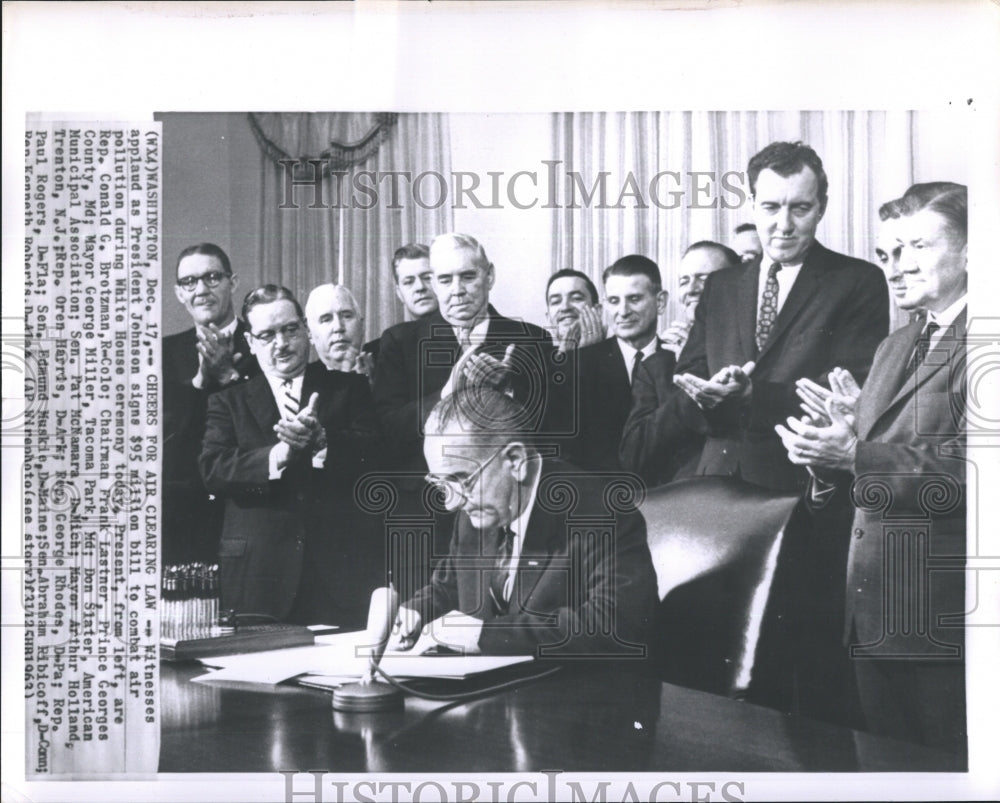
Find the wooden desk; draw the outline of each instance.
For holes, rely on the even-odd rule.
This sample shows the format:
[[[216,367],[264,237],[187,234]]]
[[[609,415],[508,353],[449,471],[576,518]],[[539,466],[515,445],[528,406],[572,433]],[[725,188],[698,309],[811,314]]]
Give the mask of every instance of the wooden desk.
[[[332,711],[329,692],[293,686],[227,688],[188,682],[203,669],[194,664],[162,665],[162,714],[160,772],[259,772],[316,769],[338,772],[535,772],[540,770],[646,772],[673,771],[962,771],[964,762],[938,751],[881,738],[706,693],[661,683],[632,669],[599,664],[569,666],[554,676],[471,702],[450,705],[407,698],[405,710],[375,714],[343,714]]]

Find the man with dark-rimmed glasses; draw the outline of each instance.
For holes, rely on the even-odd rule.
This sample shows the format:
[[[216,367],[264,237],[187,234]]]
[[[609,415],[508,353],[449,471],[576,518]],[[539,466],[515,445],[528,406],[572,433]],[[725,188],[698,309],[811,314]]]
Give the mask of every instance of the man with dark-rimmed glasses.
[[[182,249],[176,263],[175,296],[191,318],[193,326],[163,339],[164,473],[164,509],[162,547],[164,565],[197,561],[212,563],[216,562],[223,515],[222,505],[205,490],[198,473],[197,460],[204,433],[207,398],[212,393],[260,372],[245,339],[246,325],[235,316],[233,298],[238,282],[226,252],[214,243],[201,243]]]
[[[242,309],[248,328],[246,339],[263,372],[259,376],[210,396],[205,437],[199,465],[207,488],[227,500],[219,557],[223,608],[305,624],[325,623],[351,627],[363,624],[369,591],[378,583],[384,561],[354,542],[357,532],[343,512],[352,505],[352,492],[357,478],[372,467],[377,446],[377,425],[365,376],[328,370],[319,362],[308,364],[310,336],[299,304],[288,289],[267,284],[248,293]]]
[[[539,657],[580,658],[598,655],[640,658],[645,655],[645,631],[656,604],[656,585],[643,517],[633,509],[615,506],[606,492],[607,480],[545,456],[524,408],[510,396],[489,387],[464,385],[445,397],[433,408],[425,428],[424,452],[430,472],[425,479],[441,491],[445,508],[459,512],[447,557],[435,570],[430,582],[400,608],[394,639],[395,647],[413,647],[424,623],[431,642],[466,653],[535,655]]]

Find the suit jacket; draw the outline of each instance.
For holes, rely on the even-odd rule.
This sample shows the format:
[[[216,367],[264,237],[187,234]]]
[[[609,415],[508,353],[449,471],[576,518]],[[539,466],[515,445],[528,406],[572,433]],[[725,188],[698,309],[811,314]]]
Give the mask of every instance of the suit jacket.
[[[427,470],[422,450],[424,423],[437,402],[454,366],[461,354],[452,326],[438,312],[425,318],[390,327],[382,335],[373,391],[375,406],[387,443],[391,445],[393,468],[421,474]],[[479,350],[501,360],[507,346],[515,342],[513,389],[516,397],[537,411],[539,418],[544,414],[548,366],[551,360],[551,338],[545,330],[531,324],[504,318],[490,305],[486,340]]]
[[[280,480],[269,480],[269,451],[278,441],[273,429],[280,417],[267,379],[262,373],[245,383],[213,394],[209,400],[205,439],[199,462],[207,490],[225,497],[225,515],[220,552],[222,579],[222,606],[246,613],[262,613],[286,620],[297,597],[316,591],[299,586],[305,560],[316,579],[323,574],[339,610],[309,610],[296,617],[316,622],[368,603],[363,579],[373,575],[360,534],[354,531],[350,515],[354,483],[360,475],[374,467],[378,444],[378,431],[365,376],[328,370],[318,361],[307,366],[302,389],[303,405],[314,391],[319,394],[317,415],[327,434],[327,456],[323,470],[314,469],[308,457],[286,467]],[[317,564],[323,564],[323,572],[316,574]]]
[[[534,506],[525,531],[508,614],[497,616],[493,609],[488,585],[496,559],[497,530],[485,532],[476,529],[463,512],[457,518],[448,556],[435,570],[430,583],[405,604],[420,613],[425,624],[454,609],[484,620],[479,646],[484,654],[532,654],[541,657],[565,657],[621,655],[645,656],[645,633],[657,605],[656,580],[647,543],[645,519],[635,510],[605,508],[608,479],[582,473],[578,468],[558,460],[545,460]]]
[[[616,337],[611,337],[579,350],[577,364],[578,378],[577,409],[579,413],[578,434],[567,450],[568,459],[584,468],[599,471],[615,471],[623,468],[619,458],[619,449],[624,428],[632,406],[633,388],[629,375],[631,367],[626,365]],[[672,352],[661,348],[657,339],[657,351],[642,361],[642,369],[649,375],[666,383],[672,380],[675,358]]]
[[[906,382],[902,378],[923,325],[920,319],[895,332],[881,344],[857,405],[858,439],[852,492],[855,509],[847,572],[845,638],[850,639],[852,629],[867,652],[878,655],[941,656],[954,653],[943,645],[962,644],[963,623],[959,615],[965,610],[963,570],[966,552],[965,473],[965,312]],[[951,627],[941,617],[952,615]],[[885,583],[887,576],[895,579],[893,586]]]
[[[195,388],[191,383],[199,368],[196,331],[192,328],[164,338],[162,344],[164,435],[163,447],[164,503],[162,551],[165,565],[196,561],[215,563],[222,522],[222,506],[206,491],[198,471],[197,462],[204,434],[207,399],[217,388]],[[246,325],[238,320],[233,341],[241,381],[260,372],[257,361],[250,353],[245,337]]]
[[[807,473],[790,463],[773,426],[801,413],[794,382],[804,376],[823,383],[829,370],[837,366],[847,368],[861,383],[868,374],[875,349],[888,332],[889,308],[887,285],[881,271],[872,264],[833,252],[815,242],[807,253],[798,276],[775,321],[770,337],[758,354],[755,339],[759,271],[731,267],[711,274],[706,281],[690,335],[678,361],[676,371],[708,378],[728,365],[755,360],[750,400],[733,400],[703,413],[692,400],[678,398],[670,402],[686,409],[680,421],[700,412],[709,429],[698,470],[700,474],[734,475],[774,490],[804,489]]]
[[[708,426],[703,417],[686,404],[677,404],[682,399],[676,394],[686,395],[673,384],[675,358],[671,351],[662,348],[657,354],[643,361],[632,385],[630,413],[623,427],[619,450],[619,457],[622,468],[638,474],[649,487],[654,487],[695,474]]]

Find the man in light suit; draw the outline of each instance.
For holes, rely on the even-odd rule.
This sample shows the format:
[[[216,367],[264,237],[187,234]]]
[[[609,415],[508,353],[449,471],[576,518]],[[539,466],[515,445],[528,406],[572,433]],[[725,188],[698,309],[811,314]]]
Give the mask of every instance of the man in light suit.
[[[874,265],[827,250],[814,237],[827,205],[827,178],[817,153],[801,143],[774,142],[752,158],[747,166],[756,223],[765,253],[758,272],[743,266],[714,272],[707,279],[687,344],[679,357],[674,381],[687,397],[666,400],[677,425],[701,417],[709,432],[697,471],[701,474],[731,475],[779,491],[805,488],[806,472],[790,462],[772,427],[799,410],[794,382],[805,375],[822,383],[833,366],[847,367],[861,382],[867,375],[876,346],[888,332],[888,295],[884,277]]]
[[[246,326],[235,314],[232,297],[239,283],[226,253],[216,244],[203,243],[187,247],[177,256],[175,296],[191,317],[195,326],[163,339],[164,469],[164,488],[162,553],[164,565],[199,561],[211,564],[216,562],[223,515],[222,504],[207,492],[198,474],[197,461],[204,432],[207,401],[210,394],[259,373],[259,368],[244,337]]]
[[[438,403],[428,421],[424,452],[431,471],[426,480],[441,489],[449,508],[459,511],[447,559],[437,567],[429,583],[400,608],[396,640],[410,646],[426,622],[434,641],[465,653],[514,654],[571,658],[612,655],[640,659],[646,655],[645,632],[656,605],[656,581],[646,540],[645,521],[636,510],[606,509],[606,480],[585,474],[560,460],[543,459],[534,445],[534,433],[519,426],[526,419],[524,409],[509,396],[490,388],[464,385]],[[572,504],[566,505],[566,489],[574,489]]]
[[[343,506],[353,504],[354,481],[372,465],[377,445],[377,429],[366,379],[360,375],[327,370],[321,363],[308,364],[309,340],[301,309],[289,290],[269,284],[248,293],[242,310],[248,325],[247,340],[263,371],[259,376],[213,395],[209,400],[205,438],[198,464],[207,488],[227,500],[220,552],[222,608],[306,624],[328,623],[360,627],[365,620],[368,592],[381,581],[385,565],[355,540],[356,533],[344,524]]]
[[[846,582],[845,642],[849,645],[861,707],[868,728],[876,733],[965,753],[966,745],[963,629],[966,526],[965,499],[965,353],[967,270],[967,189],[961,185],[941,182],[913,185],[899,201],[896,243],[886,267],[892,292],[901,309],[925,312],[880,344],[868,379],[857,397],[848,392],[828,395],[822,420],[790,418],[776,429],[793,463],[809,467],[813,477],[809,497],[819,505],[841,485],[850,486],[855,508]],[[846,373],[835,386],[855,388]]]

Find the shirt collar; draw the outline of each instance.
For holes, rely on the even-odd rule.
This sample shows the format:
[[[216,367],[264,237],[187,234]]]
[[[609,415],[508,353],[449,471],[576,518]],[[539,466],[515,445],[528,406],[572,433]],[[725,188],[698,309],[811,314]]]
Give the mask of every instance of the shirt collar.
[[[953,324],[965,308],[967,303],[967,294],[964,294],[944,310],[938,313],[927,310],[927,322],[933,322],[943,329]]]
[[[616,341],[620,349],[626,365],[627,369],[630,370],[635,358],[635,354],[639,351],[620,338],[616,337]],[[652,340],[645,346],[641,350],[644,360],[655,353],[659,347],[658,339],[655,335]]]
[[[283,385],[286,380],[269,374],[264,374],[276,399],[280,398],[283,394]],[[301,393],[304,378],[304,371],[291,380],[291,392],[302,404]]]
[[[235,333],[238,324],[238,320],[235,316],[232,321],[224,327],[220,327],[219,331],[225,335],[233,336]]]

